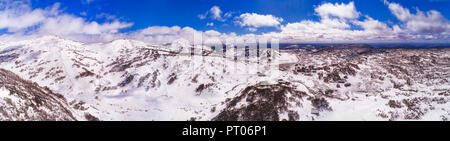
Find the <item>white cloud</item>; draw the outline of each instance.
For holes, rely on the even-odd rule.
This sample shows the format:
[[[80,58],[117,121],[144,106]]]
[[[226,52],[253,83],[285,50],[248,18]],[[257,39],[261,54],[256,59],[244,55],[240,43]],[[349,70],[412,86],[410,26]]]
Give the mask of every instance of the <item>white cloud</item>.
[[[116,19],[110,19],[109,18],[110,22],[99,23],[95,21],[90,22],[83,18],[73,15],[64,13],[60,8],[60,4],[56,3],[52,6],[42,9],[37,8],[33,10],[29,2],[17,1],[9,1],[5,0],[1,1],[0,8],[0,29],[6,29],[10,32],[28,34],[53,35],[65,36],[69,36],[81,34],[91,35],[110,34],[117,33],[121,29],[126,28],[132,26],[133,23],[121,22]]]
[[[223,13],[219,6],[212,6],[210,9],[203,14],[201,14],[197,15],[199,19],[201,19],[202,20],[207,18],[208,16],[209,15],[211,19],[223,22],[227,20],[225,19],[231,17],[232,13],[230,12],[228,12],[224,14],[221,13]]]
[[[82,34],[96,34],[113,33],[117,33],[119,29],[129,27],[133,24],[129,23],[124,23],[117,21],[106,23],[100,24],[94,21],[95,22],[89,22],[85,21],[85,19],[78,17],[77,17],[70,15],[65,14],[54,17],[50,17],[45,20],[42,24],[38,30],[42,33],[52,34],[59,35]]]
[[[114,15],[113,15],[106,13],[99,13],[101,14],[96,14],[95,17],[97,19],[104,19],[108,21],[112,21],[119,20],[119,18],[118,18]]]
[[[354,5],[354,2],[351,2],[347,4],[343,3],[340,4],[336,3],[334,4],[330,3],[326,3],[319,6],[315,8],[315,11],[320,17],[325,18],[330,18],[334,16],[335,17],[346,19],[354,19],[359,17],[359,13],[356,9]]]
[[[195,40],[194,39],[194,34],[199,35],[202,33],[190,27],[184,27],[182,28],[178,26],[166,27],[168,26],[152,26],[144,29],[133,32],[128,34],[126,38],[130,38],[153,43],[169,43],[175,40],[181,39],[185,39],[191,41]]]
[[[210,22],[210,23],[205,24],[208,26],[214,26],[214,23]]]
[[[9,32],[13,32],[18,31],[23,29],[37,24],[45,20],[46,16],[46,11],[42,9],[38,9],[32,10],[31,7],[27,6],[29,4],[22,1],[1,1],[0,8],[0,29],[8,29]]]
[[[165,26],[154,26],[141,30],[141,32],[139,33],[146,35],[171,35],[176,34],[182,29],[178,26],[169,27]]]
[[[280,32],[276,32],[264,33],[260,35],[254,35],[253,37],[275,38],[280,39],[280,42],[390,42],[413,41],[417,42],[428,41],[447,41],[450,36],[448,20],[443,17],[438,11],[432,10],[427,12],[423,12],[417,9],[415,14],[413,14],[407,9],[398,4],[386,2],[391,12],[402,22],[398,24],[387,24],[384,22],[374,19],[366,14],[360,21],[361,14],[356,8],[352,2],[348,3],[324,3],[315,7],[316,15],[320,17],[318,21],[310,20],[304,20],[280,25]],[[258,27],[256,26],[248,26],[251,27]],[[244,21],[240,23],[243,25]],[[248,28],[247,28],[247,30],[253,30]],[[239,36],[244,37],[245,35]]]
[[[214,30],[200,31],[194,29],[190,27],[184,27],[174,26],[170,27],[164,26],[152,26],[147,28],[130,33],[124,37],[142,41],[150,43],[158,44],[163,43],[169,43],[173,41],[180,40],[187,40],[193,43],[199,44],[203,43],[209,39],[233,39],[239,37],[233,32],[228,34],[222,33]]]
[[[305,20],[284,25],[281,26],[281,32],[277,33],[267,33],[261,36],[275,37],[285,42],[354,42],[377,41],[390,41],[399,39],[398,35],[404,33],[398,29],[394,30],[383,23],[368,16],[362,21],[357,20],[360,14],[354,6],[353,2],[346,4],[345,3],[337,4],[325,3],[316,7],[315,10],[320,19],[319,21]],[[363,29],[352,29],[352,26],[360,27]]]
[[[213,15],[211,15],[213,19],[221,21],[222,20],[223,20],[221,15],[222,13],[221,9],[217,6],[213,6],[210,10],[210,13]]]
[[[237,23],[241,26],[247,26],[255,28],[264,27],[276,27],[280,25],[280,23],[284,20],[281,18],[279,18],[272,15],[262,15],[254,13],[245,13],[236,18],[238,19]]]
[[[426,12],[420,11],[417,7],[416,10],[416,14],[412,14],[409,10],[396,3],[392,3],[385,0],[385,4],[388,5],[389,9],[395,17],[399,20],[404,23],[406,28],[412,32],[419,33],[433,34],[437,34],[445,32],[450,32],[450,22],[445,17],[444,18],[440,12],[433,10],[431,10]]]
[[[359,18],[361,14],[354,6],[353,1],[347,4],[343,3],[325,3],[316,7],[315,11],[320,18],[320,21],[304,20],[298,22],[288,23],[280,26],[281,32],[273,32],[259,35],[265,37],[272,37],[280,39],[283,42],[388,42],[411,41],[415,41],[419,42],[424,41],[439,41],[448,40],[450,33],[448,20],[443,17],[439,12],[432,10],[427,12],[423,12],[417,9],[417,13],[413,14],[407,9],[398,4],[386,2],[392,13],[401,21],[400,25],[395,24],[391,26],[381,21],[374,19],[367,15],[361,21]]]
[[[253,32],[257,31],[257,28],[247,28],[247,30]]]
[[[386,24],[377,20],[375,20],[372,18],[368,16],[365,17],[367,18],[363,21],[354,21],[354,24],[360,26],[367,31],[371,32],[375,32],[379,33],[388,32],[391,30]]]
[[[222,34],[220,32],[213,30],[207,30],[209,31],[205,31],[205,34],[208,36],[219,36]]]

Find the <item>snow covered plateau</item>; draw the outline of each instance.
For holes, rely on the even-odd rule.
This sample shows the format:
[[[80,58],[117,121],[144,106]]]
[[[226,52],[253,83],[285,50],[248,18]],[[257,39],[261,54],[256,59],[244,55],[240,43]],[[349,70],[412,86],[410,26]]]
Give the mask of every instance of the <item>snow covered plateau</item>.
[[[204,46],[193,46],[181,41],[163,45],[153,45],[139,41],[123,39],[105,43],[86,44],[53,36],[46,36],[41,38],[0,43],[0,120],[137,120],[176,121],[197,120],[231,121],[336,120],[446,120],[450,117],[450,48],[428,49],[376,49],[364,44],[330,45],[317,47],[295,46],[278,51],[270,50],[260,51],[258,56],[245,57],[244,53],[228,47],[223,53]],[[237,57],[223,57],[229,55]]]

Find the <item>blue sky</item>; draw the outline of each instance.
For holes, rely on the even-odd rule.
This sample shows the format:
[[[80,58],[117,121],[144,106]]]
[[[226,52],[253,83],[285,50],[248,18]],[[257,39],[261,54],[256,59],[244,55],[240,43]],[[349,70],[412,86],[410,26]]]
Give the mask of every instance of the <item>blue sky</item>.
[[[61,34],[71,34],[71,31],[57,32],[51,28],[52,24],[47,24],[52,17],[57,20],[56,24],[64,23],[48,10],[58,4],[59,15],[71,15],[71,19],[82,18],[81,26],[95,22],[101,25],[118,21],[116,28],[111,27],[85,32],[79,32],[75,34],[103,34],[109,30],[118,30],[110,33],[131,33],[154,26],[164,26],[171,27],[175,26],[192,28],[198,31],[216,31],[222,34],[236,33],[238,35],[252,34],[261,35],[272,32],[288,35],[292,38],[299,38],[307,36],[326,37],[330,42],[335,37],[331,32],[337,28],[355,36],[363,35],[353,31],[364,30],[366,36],[373,36],[373,29],[387,28],[391,34],[400,37],[392,40],[406,39],[402,36],[411,36],[407,39],[417,39],[445,41],[450,37],[450,28],[448,20],[450,16],[450,0],[392,0],[388,1],[378,0],[361,0],[357,1],[345,0],[228,0],[31,0],[24,3],[31,8],[26,13],[16,9],[17,15],[9,15],[12,23],[7,23],[2,27],[0,22],[0,33],[6,34],[17,33],[25,34],[36,33]],[[20,23],[29,23],[19,21],[25,19],[12,19],[13,16],[19,17],[31,13],[37,9],[44,10],[43,18],[19,27],[14,25],[12,21]],[[334,21],[345,25],[341,27],[327,27],[317,34],[303,33],[305,27],[317,25],[317,27],[327,26]],[[402,8],[409,10],[407,19],[402,18],[406,15],[401,13],[393,14],[397,10],[402,10]],[[345,14],[351,11],[356,11],[356,17],[344,17],[349,15],[339,15],[339,11]],[[214,17],[213,6],[220,10],[219,18]],[[371,26],[368,19],[373,19],[371,23],[382,23],[368,31]],[[251,22],[256,19],[266,20],[261,23]],[[289,32],[299,28],[303,29],[295,33]],[[346,40],[353,37],[339,37],[339,39]],[[33,32],[28,31],[42,28],[46,29]],[[368,37],[367,40],[373,40],[379,37]],[[430,25],[422,25],[431,19]],[[419,15],[416,9],[424,13],[424,15]],[[324,6],[321,16],[319,9]],[[244,17],[248,17],[250,21],[244,21]],[[431,11],[437,11],[438,13],[427,13]],[[330,36],[325,35],[330,30]],[[6,2],[11,0],[0,0]],[[315,23],[305,23],[311,21]],[[2,10],[0,6],[0,15]],[[366,21],[366,23],[357,23]],[[438,27],[435,25],[444,25]],[[332,19],[330,21],[324,19]]]
[[[206,30],[213,29],[222,32],[248,33],[248,31],[235,24],[232,19],[228,20],[224,22],[207,19],[202,20],[198,18],[198,14],[202,14],[209,10],[212,6],[219,6],[223,12],[232,12],[234,16],[244,13],[270,14],[284,19],[284,22],[295,22],[307,19],[318,20],[318,17],[314,15],[314,7],[326,2],[337,3],[343,2],[347,4],[351,0],[256,0],[91,0],[90,4],[84,0],[33,0],[33,7],[44,8],[49,6],[57,2],[61,3],[61,6],[66,12],[81,16],[91,20],[104,20],[98,18],[98,15],[103,13],[110,14],[129,22],[134,22],[133,26],[124,30],[125,31],[140,29],[155,25],[164,26],[173,26],[177,25],[182,27],[189,26],[199,30]],[[358,1],[354,1],[357,9],[359,11],[381,21],[389,21],[395,23],[399,22],[384,4],[382,0],[362,0]],[[436,10],[442,13],[446,17],[450,17],[450,1],[446,0],[392,0],[392,2],[396,2],[412,10],[417,7],[423,11]],[[211,27],[205,25],[210,22],[213,22],[215,26]],[[266,31],[277,30],[269,27]],[[88,14],[85,16],[80,14],[84,12]]]

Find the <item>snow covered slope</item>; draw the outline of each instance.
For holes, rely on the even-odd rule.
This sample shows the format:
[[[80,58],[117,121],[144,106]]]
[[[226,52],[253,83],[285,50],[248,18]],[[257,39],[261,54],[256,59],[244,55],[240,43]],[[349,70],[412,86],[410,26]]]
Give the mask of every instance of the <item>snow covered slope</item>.
[[[71,109],[67,104],[66,100],[63,95],[52,93],[49,89],[45,87],[41,87],[35,83],[32,83],[21,78],[13,73],[0,68],[0,120],[68,120],[77,120],[72,114]]]

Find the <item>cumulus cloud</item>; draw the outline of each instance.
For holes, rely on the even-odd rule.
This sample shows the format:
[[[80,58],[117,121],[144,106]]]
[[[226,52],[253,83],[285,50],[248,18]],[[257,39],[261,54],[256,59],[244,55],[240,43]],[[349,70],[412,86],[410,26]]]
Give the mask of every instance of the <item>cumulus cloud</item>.
[[[198,18],[202,20],[207,18],[208,14],[211,18],[211,19],[224,22],[225,20],[226,22],[226,18],[231,17],[231,13],[229,12],[225,13],[222,17],[222,13],[223,13],[219,6],[212,6],[208,11],[203,14],[199,14],[198,17]]]
[[[362,18],[360,18],[363,14],[357,10],[353,2],[345,3],[325,3],[315,7],[316,15],[320,18],[318,21],[308,20],[304,20],[297,22],[288,23],[280,26],[281,32],[276,32],[266,33],[258,36],[277,38],[281,40],[281,42],[390,42],[413,41],[419,42],[424,41],[445,41],[450,37],[449,30],[449,23],[447,19],[441,15],[438,11],[432,10],[425,12],[416,9],[417,13],[413,14],[407,9],[398,4],[385,1],[386,4],[390,10],[401,22],[397,24],[387,24],[381,21],[374,19],[368,15],[366,15]]]
[[[0,1],[0,29],[6,29],[10,32],[15,32],[23,29],[37,24],[45,20],[46,18],[46,11],[42,9],[37,9],[33,10],[29,7],[27,2],[21,1]],[[20,10],[17,9],[22,9]]]
[[[354,42],[377,41],[388,41],[398,39],[398,34],[402,34],[400,29],[395,31],[386,24],[380,21],[374,19],[366,15],[364,21],[359,21],[360,12],[356,10],[353,1],[347,4],[343,3],[325,3],[315,7],[315,11],[320,18],[319,21],[305,20],[286,24],[281,26],[281,32],[267,33],[261,36],[275,37],[285,42]],[[354,29],[353,26],[362,28],[360,29]]]
[[[76,17],[69,15],[59,15],[61,16],[52,17],[45,20],[42,24],[38,30],[38,32],[59,35],[82,34],[94,34],[113,33],[117,33],[119,29],[129,27],[133,24],[129,23],[124,23],[117,21],[106,23],[100,24],[94,21],[95,22],[87,22],[82,18]]]
[[[182,28],[178,26],[174,26],[170,27],[166,26],[152,26],[147,28],[130,33],[125,36],[128,38],[130,38],[139,40],[151,43],[169,43],[176,40],[181,39],[191,41],[193,44],[194,42],[198,44],[202,43],[202,42],[198,40],[204,40],[215,37],[226,38],[233,34],[224,34],[214,30],[202,31],[195,30],[194,28],[190,27],[184,27]]]
[[[144,29],[133,32],[128,35],[131,39],[132,38],[149,42],[159,43],[163,43],[170,42],[177,39],[184,38],[192,38],[192,35],[195,34],[196,30],[190,27],[186,27],[182,28],[178,26],[174,26],[170,27],[166,26],[152,26]]]
[[[405,8],[399,4],[395,3],[389,2],[385,0],[384,3],[389,6],[388,7],[389,9],[396,18],[405,24],[406,29],[416,33],[437,34],[445,32],[449,32],[450,28],[450,22],[444,17],[443,17],[441,13],[435,10],[431,10],[426,12],[422,11],[417,8],[416,9],[416,14],[411,13],[409,9]]]
[[[347,4],[343,3],[338,4],[338,3],[333,4],[331,3],[326,3],[319,6],[315,8],[315,11],[320,17],[325,18],[329,18],[334,16],[340,18],[350,19],[354,19],[359,17],[359,13],[356,9],[354,3],[355,2],[351,2]]]
[[[262,27],[276,27],[280,29],[280,32],[272,32],[259,34],[246,34],[242,35],[230,34],[226,34],[208,31],[208,36],[218,36],[225,39],[229,39],[268,38],[275,38],[280,40],[280,42],[387,42],[416,41],[445,40],[450,37],[448,30],[449,27],[448,20],[437,11],[433,10],[426,12],[416,9],[417,13],[413,14],[407,9],[398,4],[384,1],[390,10],[401,22],[397,24],[392,23],[388,24],[373,18],[358,11],[353,2],[345,3],[324,3],[314,7],[314,11],[320,20],[304,20],[282,24],[283,19],[270,15],[262,15],[254,13],[245,13],[235,18],[238,25],[246,28],[246,30],[253,32]],[[204,34],[207,32],[198,32]]]
[[[252,29],[255,30],[256,28],[263,27],[276,27],[280,25],[283,20],[282,18],[276,17],[272,15],[262,15],[254,13],[244,13],[237,18],[238,20],[236,21],[239,25],[243,27],[246,26],[251,27],[248,29]]]
[[[25,35],[29,34],[42,35],[54,35],[63,36],[84,35],[89,35],[112,34],[116,33],[121,29],[132,26],[133,23],[121,22],[116,19],[108,19],[108,21],[103,23],[99,23],[95,21],[90,22],[83,18],[73,15],[64,13],[60,8],[60,4],[58,3],[44,9],[37,8],[32,10],[31,4],[27,1],[16,1],[2,0],[0,3],[0,29],[7,29],[8,32],[21,33]]]

